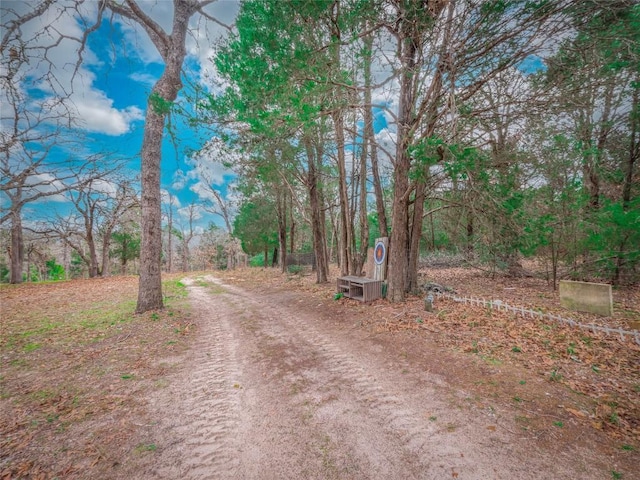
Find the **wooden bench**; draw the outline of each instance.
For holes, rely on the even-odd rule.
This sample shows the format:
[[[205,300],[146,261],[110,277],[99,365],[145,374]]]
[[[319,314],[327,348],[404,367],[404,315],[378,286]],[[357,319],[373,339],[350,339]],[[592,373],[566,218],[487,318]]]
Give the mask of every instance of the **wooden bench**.
[[[348,276],[337,278],[337,292],[342,294],[346,297],[364,302],[369,302],[382,297],[382,281],[364,277]]]

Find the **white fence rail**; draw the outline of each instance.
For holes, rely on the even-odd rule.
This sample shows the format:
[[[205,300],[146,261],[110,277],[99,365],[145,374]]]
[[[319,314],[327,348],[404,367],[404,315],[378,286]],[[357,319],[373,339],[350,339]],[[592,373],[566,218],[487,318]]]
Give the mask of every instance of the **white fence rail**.
[[[620,328],[612,328],[591,324],[583,324],[571,319],[562,317],[558,315],[547,314],[537,311],[526,309],[522,307],[515,307],[507,304],[499,300],[487,300],[471,297],[463,297],[444,292],[434,292],[438,298],[445,297],[457,302],[487,307],[510,312],[521,315],[524,318],[528,317],[531,318],[547,319],[553,322],[579,328],[585,330],[594,332],[602,332],[609,335],[618,335],[621,341],[625,341],[626,336],[632,337],[639,346],[640,344],[640,332],[636,330],[631,331]]]

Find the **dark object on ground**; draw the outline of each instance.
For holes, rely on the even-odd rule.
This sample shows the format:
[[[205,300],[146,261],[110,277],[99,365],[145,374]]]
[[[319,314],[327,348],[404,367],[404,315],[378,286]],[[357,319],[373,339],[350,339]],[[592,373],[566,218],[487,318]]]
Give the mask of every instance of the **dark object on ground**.
[[[425,293],[429,292],[440,293],[454,293],[452,294],[458,293],[454,289],[449,287],[438,284],[436,283],[430,282],[423,285],[422,289]]]

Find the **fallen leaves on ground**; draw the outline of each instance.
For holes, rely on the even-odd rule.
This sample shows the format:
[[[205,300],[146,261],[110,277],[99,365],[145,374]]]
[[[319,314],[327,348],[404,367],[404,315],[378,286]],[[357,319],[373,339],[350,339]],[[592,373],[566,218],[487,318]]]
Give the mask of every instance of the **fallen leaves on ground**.
[[[445,298],[435,299],[433,312],[425,312],[423,296],[409,296],[406,302],[399,304],[378,300],[367,305],[345,298],[336,300],[347,312],[355,314],[367,310],[363,323],[377,333],[408,331],[425,334],[441,346],[472,355],[489,365],[509,364],[523,367],[551,383],[563,385],[593,401],[580,409],[566,405],[565,411],[578,421],[603,431],[609,435],[640,446],[640,345],[627,335],[621,342],[619,336],[596,333],[506,311],[457,302]],[[631,287],[614,290],[614,316],[608,319],[581,312],[569,312],[560,306],[559,295],[542,278],[515,278],[497,275],[492,277],[478,270],[462,268],[427,269],[421,273],[422,284],[432,282],[452,288],[460,295],[491,300],[499,300],[510,305],[564,316],[582,323],[630,329],[630,322],[640,321],[640,289]],[[333,298],[338,270],[332,267],[329,284],[315,284],[315,274],[309,270],[299,274],[283,274],[274,269],[245,269],[223,274],[228,281],[259,289],[256,285],[267,285],[296,290],[325,299]]]
[[[185,337],[192,328],[186,313],[180,311],[179,303],[169,298],[169,309],[134,316],[137,277],[112,277],[114,278],[0,287],[3,315],[2,334],[0,345],[3,366],[0,378],[0,409],[4,418],[0,425],[0,478],[106,478],[112,475],[113,469],[136,456],[135,448],[144,438],[144,429],[138,426],[153,421],[145,418],[146,393],[163,385],[162,379],[171,368],[171,363],[162,359],[180,354],[186,347]]]

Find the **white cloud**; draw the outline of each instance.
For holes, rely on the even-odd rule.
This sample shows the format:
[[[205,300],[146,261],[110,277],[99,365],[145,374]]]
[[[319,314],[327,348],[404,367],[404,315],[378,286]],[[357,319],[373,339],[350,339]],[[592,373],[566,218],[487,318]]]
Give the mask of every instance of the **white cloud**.
[[[235,176],[233,170],[225,165],[236,165],[240,163],[241,155],[239,152],[228,147],[221,139],[214,137],[195,155],[191,158],[187,160],[187,164],[194,168],[187,174],[190,179],[202,181],[207,184],[220,186],[228,182],[229,177]]]
[[[198,15],[193,17],[191,23],[192,28],[187,40],[187,47],[188,55],[196,59],[201,68],[199,75],[201,84],[216,92],[222,85],[211,58],[216,54],[216,46],[221,38],[229,33],[227,29],[217,23]],[[240,2],[236,0],[219,0],[207,6],[204,10],[207,14],[230,27],[234,22],[240,7]]]
[[[161,189],[161,202],[166,205],[172,205],[177,208],[181,208],[181,204],[179,199],[176,195],[172,194],[167,190],[165,189]]]
[[[45,99],[30,104],[36,108],[48,108],[57,103],[52,99],[59,96],[67,97],[66,105],[76,115],[74,121],[79,128],[111,135],[120,135],[129,131],[132,123],[143,118],[141,110],[136,107],[129,107],[122,109],[115,108],[112,100],[94,85],[96,76],[89,68],[103,64],[88,46],[84,47],[82,63],[78,65],[79,40],[83,35],[83,30],[97,19],[97,3],[91,2],[78,3],[72,0],[61,0],[56,2],[41,15],[22,25],[22,41],[26,42],[25,55],[29,55],[29,61],[23,64],[31,88],[37,88],[45,95]],[[10,9],[3,11],[9,21],[14,18],[13,14],[22,15],[33,10],[32,2],[11,2]],[[53,111],[62,115],[64,111],[62,106],[58,104]]]
[[[189,179],[188,177],[182,169],[178,169],[174,174],[172,180],[171,188],[175,190],[182,190],[186,185]]]
[[[112,181],[101,179],[96,179],[91,182],[91,188],[94,192],[107,195],[108,196],[115,197],[118,191],[118,184]]]
[[[82,121],[82,126],[89,131],[103,133],[110,135],[117,136],[129,132],[133,123],[144,119],[144,115],[142,110],[135,106],[131,106],[121,110],[113,108],[113,101],[107,98],[102,92],[94,91],[90,91],[88,96],[79,99],[75,99],[76,104],[76,108]]]
[[[131,74],[130,73],[129,78],[134,81],[151,87],[154,86],[158,79],[150,74],[142,72],[135,72]]]
[[[43,173],[29,176],[25,184],[25,187],[23,191],[24,197],[28,198],[39,193],[44,193],[47,195],[39,200],[42,202],[48,202],[63,203],[68,202],[68,198],[64,194],[54,193],[65,188],[64,183],[57,179],[55,175],[51,173]]]

